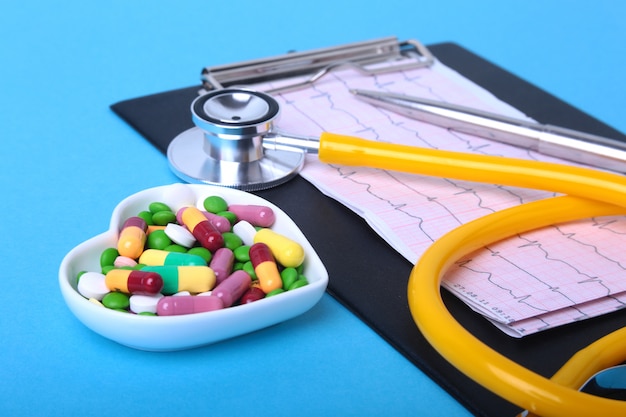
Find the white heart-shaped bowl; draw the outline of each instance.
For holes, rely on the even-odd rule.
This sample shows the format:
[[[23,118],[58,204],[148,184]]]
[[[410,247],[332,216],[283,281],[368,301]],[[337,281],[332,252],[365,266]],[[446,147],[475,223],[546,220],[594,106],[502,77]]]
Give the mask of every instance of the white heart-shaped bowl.
[[[59,282],[61,293],[69,309],[83,324],[95,332],[120,344],[137,349],[152,351],[170,351],[187,349],[202,346],[251,332],[285,321],[306,312],[320,300],[328,285],[328,273],[316,252],[294,222],[278,207],[255,195],[238,190],[205,185],[173,184],[145,190],[132,195],[120,202],[113,212],[109,230],[78,245],[65,256],[60,265]],[[251,303],[209,312],[177,316],[144,316],[115,311],[93,303],[77,292],[77,276],[82,271],[100,271],[100,255],[104,249],[116,246],[118,232],[125,219],[147,209],[151,202],[164,202],[174,210],[184,206],[193,205],[211,195],[220,195],[230,204],[252,204],[269,206],[275,211],[276,219],[272,229],[298,242],[305,250],[304,274],[309,281],[308,285]]]

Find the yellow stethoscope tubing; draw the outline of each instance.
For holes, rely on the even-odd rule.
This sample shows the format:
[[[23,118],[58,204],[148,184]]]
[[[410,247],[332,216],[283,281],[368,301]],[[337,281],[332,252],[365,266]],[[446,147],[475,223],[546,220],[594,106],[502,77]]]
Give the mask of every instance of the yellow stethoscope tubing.
[[[444,358],[472,379],[503,398],[533,413],[544,416],[582,416],[595,415],[600,409],[603,416],[626,416],[626,403],[582,393],[576,390],[588,377],[605,367],[616,364],[626,359],[626,329],[621,329],[602,338],[577,353],[550,380],[510,360],[484,344],[461,326],[448,311],[441,298],[440,285],[443,274],[458,258],[488,244],[522,232],[550,225],[589,217],[622,214],[626,213],[626,177],[615,174],[584,168],[543,162],[420,148],[365,140],[348,136],[324,133],[320,137],[319,159],[324,163],[369,167],[470,181],[491,183],[550,191],[567,195],[524,204],[494,213],[465,224],[443,236],[427,249],[413,269],[408,281],[408,301],[413,319],[426,339]]]

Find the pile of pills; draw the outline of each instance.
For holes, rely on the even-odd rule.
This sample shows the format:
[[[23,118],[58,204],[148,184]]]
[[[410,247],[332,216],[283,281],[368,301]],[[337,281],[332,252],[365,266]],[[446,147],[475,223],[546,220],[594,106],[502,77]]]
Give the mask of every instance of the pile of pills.
[[[107,308],[136,314],[166,316],[211,311],[256,301],[307,285],[307,280],[303,273],[304,250],[297,242],[271,229],[276,216],[270,206],[229,204],[220,196],[213,195],[204,199],[198,206],[185,206],[175,212],[165,203],[153,202],[143,211],[125,220],[119,232],[116,247],[106,248],[101,254],[100,261],[101,271],[84,271],[79,274],[77,288],[80,294],[91,301]]]

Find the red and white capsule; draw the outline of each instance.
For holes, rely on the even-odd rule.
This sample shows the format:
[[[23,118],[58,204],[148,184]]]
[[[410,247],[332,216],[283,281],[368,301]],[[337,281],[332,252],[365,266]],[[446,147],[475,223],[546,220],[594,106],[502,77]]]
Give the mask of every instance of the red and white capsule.
[[[181,214],[182,222],[191,232],[201,245],[212,252],[214,252],[225,244],[222,235],[211,223],[200,210],[193,206],[185,207]]]
[[[259,242],[251,246],[249,252],[250,260],[253,266],[261,288],[266,294],[277,289],[282,288],[282,282],[278,268],[269,246],[265,243]]]
[[[118,269],[112,269],[105,275],[105,285],[112,291],[119,291],[132,294],[158,294],[162,290],[164,283],[162,277],[157,273],[138,270]]]

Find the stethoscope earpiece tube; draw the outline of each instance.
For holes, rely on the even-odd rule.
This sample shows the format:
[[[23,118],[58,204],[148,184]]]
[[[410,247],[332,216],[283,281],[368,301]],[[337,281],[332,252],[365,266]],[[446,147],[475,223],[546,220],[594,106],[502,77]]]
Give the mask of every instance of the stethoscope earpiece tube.
[[[463,373],[496,394],[517,405],[541,416],[591,416],[602,410],[602,416],[624,416],[626,412],[626,403],[593,396],[576,391],[580,385],[575,385],[582,378],[568,378],[569,385],[563,384],[566,378],[551,380],[535,373],[507,358],[484,344],[459,324],[446,308],[441,298],[440,287],[441,278],[454,261],[480,247],[518,233],[554,224],[588,217],[621,214],[626,210],[621,207],[576,197],[562,196],[533,202],[496,212],[460,226],[439,239],[426,250],[412,271],[408,286],[408,297],[411,314],[422,334],[441,355]],[[591,376],[606,364],[614,365],[626,359],[626,328],[595,342],[586,354],[581,351],[576,360],[563,366],[564,373]],[[600,348],[609,346],[609,350]]]
[[[503,398],[540,416],[595,416],[600,409],[603,417],[626,415],[626,403],[619,401],[592,396],[578,391],[580,384],[596,372],[626,360],[626,328],[614,332],[597,341],[573,357],[551,380],[537,374],[501,355],[477,339],[457,322],[444,305],[440,291],[441,278],[447,269],[459,258],[481,247],[516,234],[546,226],[596,216],[617,215],[626,213],[626,177],[585,168],[549,163],[418,148],[370,141],[351,137],[324,133],[320,140],[319,157],[323,162],[376,168],[471,181],[493,183],[494,177],[502,184],[570,194],[520,205],[485,216],[460,226],[442,237],[426,250],[412,271],[408,286],[408,297],[411,313],[419,329],[436,350],[458,369],[477,382]]]
[[[618,194],[625,197],[622,201],[626,211],[626,176],[585,168],[560,164],[487,155],[480,155],[371,141],[349,136],[326,133],[322,133],[320,140],[319,159],[324,163],[369,167],[437,177],[493,184],[497,178],[498,184],[580,196],[613,204]]]

